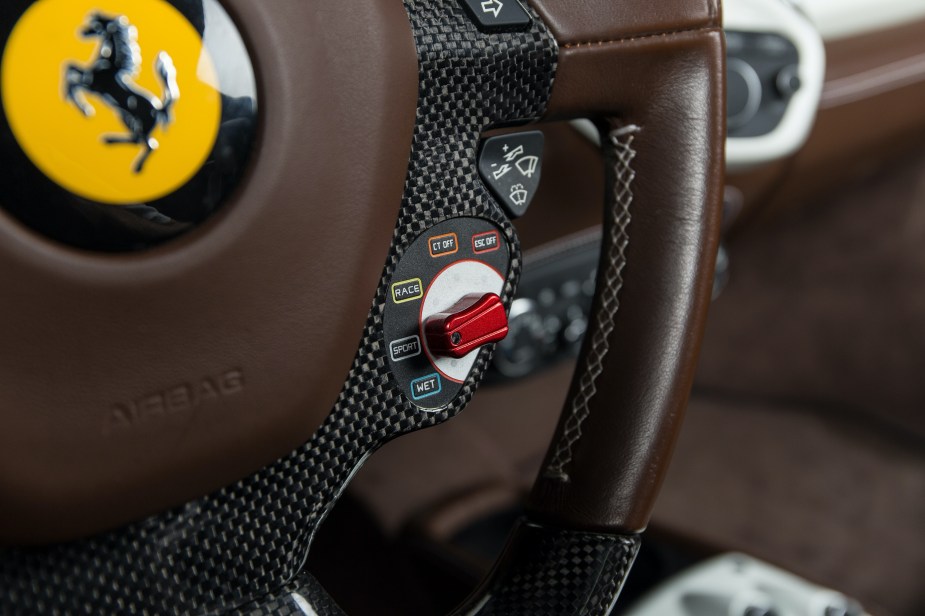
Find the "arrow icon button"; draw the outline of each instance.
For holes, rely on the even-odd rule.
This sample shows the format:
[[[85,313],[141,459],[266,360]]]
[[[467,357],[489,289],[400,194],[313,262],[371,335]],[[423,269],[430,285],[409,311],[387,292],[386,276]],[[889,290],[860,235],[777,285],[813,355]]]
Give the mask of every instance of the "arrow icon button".
[[[459,0],[480,30],[484,32],[509,32],[527,30],[531,25],[532,21],[530,16],[519,0]]]
[[[481,3],[481,8],[484,13],[492,13],[497,20],[500,14],[503,7],[503,3],[499,0],[486,0]]]

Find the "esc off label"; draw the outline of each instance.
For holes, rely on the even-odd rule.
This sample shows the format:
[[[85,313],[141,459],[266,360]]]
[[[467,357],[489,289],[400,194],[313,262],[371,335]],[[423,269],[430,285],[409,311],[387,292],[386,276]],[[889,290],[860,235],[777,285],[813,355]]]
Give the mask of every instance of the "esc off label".
[[[480,254],[494,251],[499,249],[500,245],[500,239],[498,231],[491,231],[474,235],[472,241],[473,252]]]

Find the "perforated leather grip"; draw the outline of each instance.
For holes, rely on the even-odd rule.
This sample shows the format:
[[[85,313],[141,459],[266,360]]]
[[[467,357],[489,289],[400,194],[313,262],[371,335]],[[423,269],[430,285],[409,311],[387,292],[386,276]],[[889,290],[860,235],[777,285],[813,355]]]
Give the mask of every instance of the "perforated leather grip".
[[[550,106],[551,117],[605,117],[600,125],[608,169],[604,240],[591,321],[563,414],[528,505],[531,517],[571,528],[624,533],[644,530],[670,459],[690,390],[710,297],[720,221],[725,132],[724,117],[723,40],[717,17],[707,17],[705,22],[681,31],[637,36],[591,44],[562,45],[559,71]]]

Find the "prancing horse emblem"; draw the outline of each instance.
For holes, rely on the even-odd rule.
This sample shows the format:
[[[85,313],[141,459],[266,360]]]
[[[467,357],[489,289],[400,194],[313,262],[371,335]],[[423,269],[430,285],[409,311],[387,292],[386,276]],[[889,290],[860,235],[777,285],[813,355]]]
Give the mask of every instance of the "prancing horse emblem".
[[[172,108],[180,96],[175,66],[167,52],[159,52],[155,62],[155,70],[163,88],[162,100],[141,88],[133,81],[139,72],[142,59],[137,39],[137,30],[125,16],[107,17],[100,13],[93,13],[81,33],[82,37],[89,39],[97,38],[101,40],[95,57],[87,67],[69,63],[65,71],[65,99],[73,104],[88,118],[96,112],[86,99],[86,94],[95,94],[116,111],[129,131],[128,135],[105,135],[101,138],[107,144],[136,144],[142,147],[142,152],[136,160],[133,169],[136,174],[141,173],[151,153],[158,149],[159,144],[151,135],[158,126],[167,127],[172,123]]]

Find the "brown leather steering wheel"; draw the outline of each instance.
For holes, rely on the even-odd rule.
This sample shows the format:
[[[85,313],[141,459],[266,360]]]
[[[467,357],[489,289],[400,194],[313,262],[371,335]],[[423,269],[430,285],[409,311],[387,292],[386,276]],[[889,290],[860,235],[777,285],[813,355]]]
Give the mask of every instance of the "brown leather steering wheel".
[[[667,467],[690,389],[710,295],[718,239],[725,136],[724,48],[719,5],[713,0],[527,0],[528,24],[495,31],[480,26],[464,0],[334,2],[222,0],[248,48],[258,79],[259,130],[250,168],[220,213],[174,241],[135,253],[105,254],[62,246],[1,212],[13,193],[0,193],[0,279],[7,292],[0,299],[0,546],[0,612],[61,612],[338,613],[320,586],[301,571],[314,533],[365,458],[390,439],[449,419],[464,408],[480,381],[492,348],[476,350],[470,372],[456,384],[443,381],[448,401],[433,409],[413,398],[395,375],[383,331],[396,304],[393,287],[419,240],[437,226],[470,225],[498,232],[505,249],[500,297],[509,309],[522,265],[515,229],[477,174],[478,145],[486,129],[535,121],[593,118],[600,128],[608,173],[603,245],[592,317],[562,418],[521,523],[491,576],[458,614],[608,614],[620,592]]]

